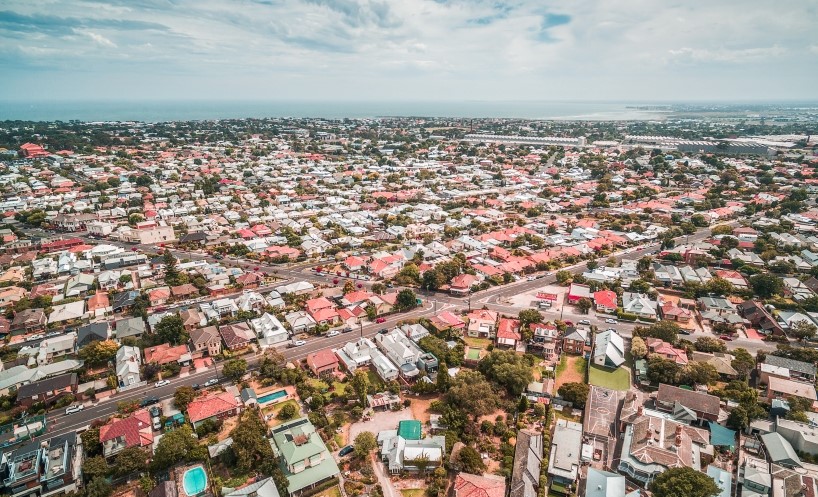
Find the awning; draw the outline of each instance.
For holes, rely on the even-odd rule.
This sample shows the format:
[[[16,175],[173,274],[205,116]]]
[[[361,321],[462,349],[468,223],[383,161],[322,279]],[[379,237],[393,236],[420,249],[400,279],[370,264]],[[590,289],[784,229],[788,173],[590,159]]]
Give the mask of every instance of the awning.
[[[714,422],[709,422],[710,436],[710,443],[715,446],[728,447],[732,450],[735,446],[736,433],[735,431],[722,426]]]

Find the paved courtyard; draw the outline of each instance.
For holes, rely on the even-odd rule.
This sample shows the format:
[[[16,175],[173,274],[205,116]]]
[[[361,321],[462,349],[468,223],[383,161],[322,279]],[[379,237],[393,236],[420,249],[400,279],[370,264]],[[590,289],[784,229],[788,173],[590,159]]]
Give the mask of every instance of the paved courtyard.
[[[358,434],[365,431],[371,432],[377,436],[380,431],[392,429],[397,429],[398,422],[404,420],[409,420],[413,419],[412,413],[411,409],[403,409],[400,411],[383,411],[375,412],[370,420],[353,423],[350,427],[349,436],[350,444]]]

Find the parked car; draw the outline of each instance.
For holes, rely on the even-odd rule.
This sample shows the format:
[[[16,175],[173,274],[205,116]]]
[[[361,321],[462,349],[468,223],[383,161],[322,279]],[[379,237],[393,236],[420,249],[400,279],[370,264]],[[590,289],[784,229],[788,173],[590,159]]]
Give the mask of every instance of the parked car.
[[[719,338],[724,341],[733,341],[733,336],[724,334],[719,337]]]
[[[379,323],[383,323],[387,320],[385,318],[381,317],[380,317],[376,319],[376,323],[381,324]]]
[[[327,334],[326,336],[329,337],[334,337],[340,335],[340,331],[336,330],[330,330]]]
[[[161,409],[157,406],[153,406],[149,411],[151,417],[155,417],[156,418],[160,417],[161,413]]]
[[[293,347],[299,347],[305,345],[306,345],[307,342],[304,340],[294,340],[292,344]]]
[[[390,331],[386,328],[383,328],[377,332],[380,334],[385,334],[389,332]]]
[[[160,380],[155,383],[155,388],[157,388],[165,386],[170,384],[170,381],[168,380]]]
[[[618,320],[613,318],[609,318],[604,321],[608,324],[618,324]]]
[[[203,387],[209,387],[218,384],[218,379],[217,379],[214,378],[207,381],[203,384]]]
[[[584,325],[589,325],[591,324],[589,320],[585,319],[579,321],[579,324]]]
[[[47,337],[52,337],[61,335],[61,332],[57,331],[53,331],[55,332],[50,332],[45,335]]]
[[[200,390],[202,386],[197,383],[190,386],[195,390]]]
[[[342,457],[347,455],[353,452],[355,450],[354,449],[353,445],[348,445],[344,447],[339,451],[339,457]]]
[[[72,405],[66,408],[65,411],[65,415],[69,415],[78,412],[82,411],[84,409],[84,405],[80,404],[76,404],[78,405]]]
[[[143,399],[140,404],[141,407],[147,407],[147,406],[155,404],[159,402],[159,399],[156,397],[148,397],[144,399]]]
[[[347,333],[353,331],[353,328],[351,326],[347,326],[341,330],[343,334],[344,333]]]
[[[563,322],[567,325],[565,326],[574,326],[574,323],[571,321],[567,320]]]

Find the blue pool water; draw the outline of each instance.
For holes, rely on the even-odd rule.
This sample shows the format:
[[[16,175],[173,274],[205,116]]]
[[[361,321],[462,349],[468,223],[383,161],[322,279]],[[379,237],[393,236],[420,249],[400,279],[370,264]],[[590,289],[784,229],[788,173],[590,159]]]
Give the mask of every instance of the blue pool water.
[[[204,470],[202,466],[197,466],[190,469],[185,472],[183,478],[183,488],[188,497],[193,497],[205,491],[207,484],[207,478]]]
[[[257,399],[260,404],[265,404],[269,402],[273,401],[286,396],[287,395],[286,390],[279,390],[262,396]]]

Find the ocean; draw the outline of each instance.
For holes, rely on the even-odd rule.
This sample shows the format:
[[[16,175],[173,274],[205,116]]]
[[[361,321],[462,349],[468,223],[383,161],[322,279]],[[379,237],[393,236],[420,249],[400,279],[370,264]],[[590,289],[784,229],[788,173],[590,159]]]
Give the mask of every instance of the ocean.
[[[439,102],[428,101],[402,102],[368,101],[357,102],[351,101],[203,101],[187,100],[177,101],[43,101],[0,101],[0,120],[53,121],[133,121],[152,122],[246,118],[304,117],[332,119],[390,117],[506,118],[599,121],[632,120],[662,120],[668,111],[636,109],[642,104],[615,102],[484,101]]]

